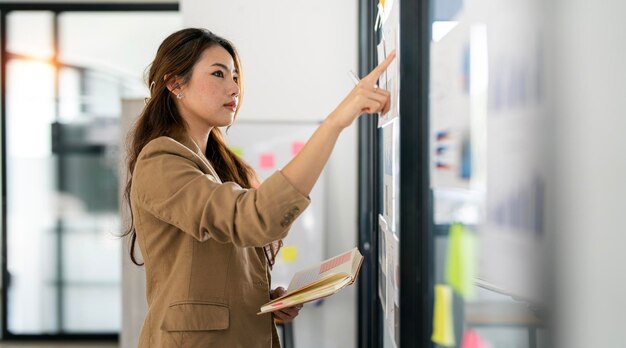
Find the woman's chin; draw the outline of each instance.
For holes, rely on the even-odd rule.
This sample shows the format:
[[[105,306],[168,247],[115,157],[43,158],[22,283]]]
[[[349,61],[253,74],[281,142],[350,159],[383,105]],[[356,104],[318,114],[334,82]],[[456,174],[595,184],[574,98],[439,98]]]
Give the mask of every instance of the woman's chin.
[[[221,125],[219,126],[222,127],[227,127],[232,125],[233,121],[232,117],[231,119],[225,122]]]
[[[212,121],[214,122],[211,122],[213,127],[219,127],[217,128],[227,127],[233,124],[234,119],[231,115],[231,117],[222,117],[218,119],[213,119]]]

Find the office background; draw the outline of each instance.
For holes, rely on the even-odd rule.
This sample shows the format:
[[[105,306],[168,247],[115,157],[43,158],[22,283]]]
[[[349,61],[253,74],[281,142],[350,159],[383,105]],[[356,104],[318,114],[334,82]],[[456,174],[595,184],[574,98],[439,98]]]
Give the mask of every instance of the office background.
[[[546,95],[549,102],[546,120],[548,171],[546,225],[554,244],[555,290],[557,344],[562,347],[623,346],[626,338],[622,325],[626,282],[620,273],[626,261],[622,220],[626,184],[626,159],[622,152],[625,131],[626,29],[622,18],[626,11],[626,4],[617,0],[595,3],[578,0],[554,0],[543,3],[540,10],[546,29]],[[94,70],[81,75],[68,67],[64,80],[70,88],[64,96],[63,121],[76,122],[77,138],[107,145],[110,140],[82,135],[91,126],[101,130],[121,115],[121,98],[142,98],[146,91],[140,76],[163,37],[180,27],[202,25],[234,41],[241,53],[247,74],[247,99],[240,115],[241,119],[320,122],[352,87],[346,71],[358,71],[359,3],[355,1],[206,2],[182,0],[179,14],[151,21],[114,22],[107,17],[100,30],[94,17],[65,33],[80,33],[74,38],[67,37],[63,59]],[[7,78],[3,144],[7,201],[3,244],[8,250],[12,288],[24,284],[26,290],[8,295],[5,276],[2,292],[15,302],[4,303],[4,309],[17,314],[13,334],[58,333],[59,304],[64,303],[69,332],[116,333],[120,327],[120,317],[132,309],[120,306],[120,260],[126,253],[108,233],[120,229],[115,204],[90,206],[94,199],[81,196],[83,189],[70,187],[73,181],[58,184],[55,163],[59,154],[52,150],[51,126],[55,119],[53,74],[48,66],[17,61],[21,57],[14,57],[14,70],[4,71]],[[357,124],[343,133],[327,169],[326,255],[332,255],[357,244]],[[357,288],[350,288],[317,307],[308,307],[294,324],[297,347],[357,347]],[[66,262],[65,276],[74,276],[79,286],[96,288],[82,297],[74,294],[59,303],[57,290],[48,290],[41,284],[59,284],[52,264]],[[38,13],[24,25],[5,23],[17,33],[22,32],[31,45],[40,41],[33,36],[50,37],[51,15]],[[95,163],[106,170],[114,171],[115,154],[99,153],[93,156],[70,158],[67,169],[83,178],[93,175],[77,168]],[[62,249],[65,259],[56,254],[55,241],[44,235],[57,229],[60,216],[69,220],[60,225],[90,231]],[[9,37],[5,43],[9,52],[33,54],[29,47],[19,48],[20,37]],[[119,307],[94,308],[93,296],[119,303]],[[102,99],[76,102],[82,88]],[[103,179],[105,191],[116,186],[113,173]],[[63,185],[72,195],[55,196],[55,185]],[[71,43],[79,47],[79,59],[72,58]],[[89,124],[81,128],[77,121],[88,115]],[[38,207],[24,198],[39,196]],[[71,14],[60,21],[69,30]],[[130,303],[146,301],[140,292]],[[119,88],[119,74],[129,81]],[[36,328],[23,330],[32,318]],[[168,3],[164,1],[135,1],[135,3]],[[41,211],[33,220],[30,210]],[[100,72],[113,67],[114,74]]]

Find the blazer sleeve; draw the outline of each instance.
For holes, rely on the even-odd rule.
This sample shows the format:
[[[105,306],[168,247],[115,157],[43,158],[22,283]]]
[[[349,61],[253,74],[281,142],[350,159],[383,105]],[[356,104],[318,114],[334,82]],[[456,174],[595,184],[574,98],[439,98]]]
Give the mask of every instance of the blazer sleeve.
[[[244,189],[234,182],[219,183],[210,175],[203,173],[195,162],[194,155],[185,148],[166,149],[162,146],[152,146],[148,143],[139,157],[133,174],[132,193],[135,202],[158,219],[175,226],[199,241],[205,241],[212,238],[223,243],[231,242],[239,246],[262,246],[285,237],[293,221],[310,204],[310,199],[299,192],[283,175],[280,171],[276,172],[255,189]]]

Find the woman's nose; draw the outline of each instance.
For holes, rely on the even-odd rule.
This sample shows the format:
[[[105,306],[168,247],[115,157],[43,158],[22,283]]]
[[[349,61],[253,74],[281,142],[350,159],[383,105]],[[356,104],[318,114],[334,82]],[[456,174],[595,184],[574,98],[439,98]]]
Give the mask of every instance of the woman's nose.
[[[231,96],[237,97],[240,93],[240,89],[238,84],[234,81],[233,82],[233,86],[231,90]]]

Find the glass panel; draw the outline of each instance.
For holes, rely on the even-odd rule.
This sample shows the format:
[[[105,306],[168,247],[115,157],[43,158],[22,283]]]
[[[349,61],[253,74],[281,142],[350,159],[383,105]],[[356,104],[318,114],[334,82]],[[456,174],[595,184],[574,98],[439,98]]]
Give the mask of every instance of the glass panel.
[[[104,73],[93,71],[87,71],[85,78],[85,88],[84,92],[86,97],[85,110],[86,113],[100,118],[107,117],[118,117],[121,111],[122,83],[120,79],[108,73]],[[113,100],[118,101],[114,103],[108,102]],[[138,85],[141,82],[137,81]]]
[[[21,60],[12,60],[7,63],[7,120],[6,124],[7,130],[6,138],[8,155],[23,158],[45,158],[51,154],[51,137],[49,125],[55,118],[54,97],[54,68],[52,64],[31,60]]]
[[[111,268],[100,260],[114,260],[120,257],[119,241],[111,234],[119,230],[119,217],[114,214],[103,214],[96,219],[72,219],[72,225],[65,226],[66,232],[63,248],[66,252],[63,257],[64,280],[68,282],[98,282],[113,283],[118,281],[120,276],[120,268]]]
[[[77,284],[67,283],[64,295],[64,305],[63,312],[65,316],[64,321],[65,330],[74,333],[84,333],[115,332],[119,330],[121,314],[121,289],[118,283],[109,283]]]
[[[83,106],[81,98],[82,88],[81,83],[83,78],[81,70],[75,68],[63,67],[59,71],[59,84],[64,87],[59,92],[59,119],[63,122],[72,122],[77,120],[81,115],[83,111]]]
[[[7,157],[8,205],[7,266],[9,274],[8,295],[8,327],[11,332],[29,334],[50,333],[56,329],[55,312],[55,291],[51,285],[55,278],[55,264],[56,254],[54,233],[56,218],[56,195],[54,191],[54,174],[55,160],[49,155],[18,156],[11,154]]]
[[[440,291],[435,291],[435,316],[433,340],[436,345],[461,345],[464,339],[478,340],[494,347],[534,347],[539,338],[537,332],[542,324],[534,310],[542,301],[537,290],[539,277],[534,276],[540,263],[543,198],[542,171],[537,165],[539,132],[537,126],[542,107],[538,77],[541,54],[534,17],[538,17],[532,1],[507,0],[502,2],[442,0],[433,2],[435,11],[432,32],[430,66],[431,184],[434,200],[433,212],[435,248],[435,282]]]
[[[118,174],[121,135],[119,129],[122,98],[145,97],[146,91],[142,74],[163,37],[181,27],[178,13],[69,13],[60,15],[60,50],[58,64],[20,56],[11,56],[7,66],[7,126],[5,134],[7,141],[7,210],[8,270],[10,277],[8,288],[8,330],[13,334],[34,334],[115,333],[120,329],[121,309],[120,279],[122,250],[120,240],[116,237],[121,231],[118,196],[120,184]],[[52,25],[42,30],[42,23],[53,23],[49,13],[12,13],[9,38],[16,53],[32,55],[41,51],[53,57],[51,40],[33,40],[33,32],[49,38],[53,30]],[[133,37],[127,35],[128,29],[133,27]]]
[[[40,11],[31,11],[27,12],[21,11],[10,12],[7,16],[7,51],[14,54],[26,56],[31,58],[46,59],[51,59],[54,53],[53,40],[53,23],[54,15],[52,12]]]

